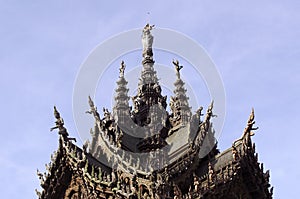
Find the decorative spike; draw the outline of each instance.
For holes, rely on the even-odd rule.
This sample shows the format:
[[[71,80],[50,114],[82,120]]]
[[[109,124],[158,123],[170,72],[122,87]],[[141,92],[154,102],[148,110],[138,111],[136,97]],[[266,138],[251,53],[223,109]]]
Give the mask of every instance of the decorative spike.
[[[212,111],[214,103],[214,100],[212,100],[210,105],[209,106],[209,110],[211,110]]]
[[[94,108],[94,103],[91,98],[92,97],[88,96],[88,102],[90,107],[93,108]]]
[[[254,108],[252,107],[250,116],[249,117],[249,121],[254,121],[255,116],[254,112]]]
[[[48,165],[46,162],[45,167],[47,171],[50,170],[50,162]]]
[[[87,173],[88,171],[88,160],[87,158],[86,163],[84,168],[84,172]]]
[[[98,167],[98,178],[101,182],[102,180],[102,171],[100,167]]]
[[[275,187],[271,187],[270,190],[270,195],[272,198],[273,194],[273,188]]]
[[[255,160],[258,161],[258,153],[255,153]]]
[[[42,195],[42,193],[36,189],[35,190],[36,194],[38,197],[40,199]]]
[[[42,173],[37,169],[37,176],[40,178],[38,179],[42,179],[44,177]]]
[[[270,174],[270,170],[267,170],[264,174],[264,179],[267,181],[265,182],[269,182]]]

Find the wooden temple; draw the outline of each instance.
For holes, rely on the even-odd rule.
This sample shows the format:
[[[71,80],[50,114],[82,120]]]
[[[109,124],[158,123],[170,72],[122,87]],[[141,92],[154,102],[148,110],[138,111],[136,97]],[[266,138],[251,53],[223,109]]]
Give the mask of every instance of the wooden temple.
[[[57,151],[51,155],[51,162],[45,166],[47,171],[43,173],[36,171],[41,182],[41,191],[36,190],[39,199],[95,199],[99,198],[108,199],[202,199],[271,199],[273,190],[269,183],[270,171],[264,171],[263,164],[258,162],[258,155],[251,137],[256,129],[253,108],[241,137],[233,142],[232,146],[223,152],[218,151],[211,120],[213,113],[213,101],[205,112],[201,106],[194,115],[189,105],[184,82],[180,76],[181,67],[178,61],[173,61],[177,78],[174,84],[175,86],[174,94],[170,99],[170,113],[166,112],[167,104],[167,97],[161,94],[162,90],[154,68],[154,64],[152,47],[153,39],[151,32],[152,27],[148,23],[143,30],[142,40],[143,46],[143,65],[136,95],[129,98],[127,84],[124,73],[126,67],[124,61],[120,65],[115,98],[115,104],[111,112],[103,107],[103,114],[99,113],[92,99],[88,96],[88,101],[90,108],[89,112],[94,118],[95,124],[91,132],[92,139],[81,147],[73,143],[74,139],[70,138],[62,118],[55,106],[56,126],[50,130],[58,129],[59,135],[59,145]],[[133,103],[133,108],[129,104],[130,99]]]

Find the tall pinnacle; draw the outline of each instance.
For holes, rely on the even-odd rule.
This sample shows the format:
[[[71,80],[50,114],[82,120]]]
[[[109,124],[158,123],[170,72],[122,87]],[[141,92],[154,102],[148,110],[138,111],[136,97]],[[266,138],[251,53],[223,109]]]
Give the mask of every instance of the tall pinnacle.
[[[172,110],[173,116],[172,121],[173,119],[174,125],[176,125],[180,123],[185,124],[189,121],[191,114],[191,109],[188,102],[189,98],[187,97],[186,92],[187,91],[184,86],[185,83],[182,80],[180,76],[180,70],[184,67],[180,65],[178,60],[174,61],[173,62],[176,71],[177,79],[174,84],[175,88],[174,92],[175,96],[171,98],[170,106]]]
[[[166,96],[162,96],[161,91],[162,91],[157,78],[156,72],[153,66],[154,64],[152,47],[153,41],[153,37],[151,31],[154,25],[145,24],[147,25],[143,29],[142,35],[143,53],[142,52],[143,58],[142,62],[143,66],[141,73],[141,77],[139,79],[138,87],[138,91],[137,95],[133,96],[132,98],[134,106],[133,115],[133,119],[137,124],[142,126],[148,124],[150,120],[148,113],[149,113],[150,107],[154,108],[154,105],[157,105],[157,108],[161,107],[162,109],[166,109],[167,104],[166,103]]]
[[[127,119],[123,116],[128,116],[127,118],[128,120],[129,114],[129,106],[128,99],[129,101],[128,93],[127,82],[124,77],[124,73],[126,66],[124,62],[125,61],[122,61],[119,70],[120,74],[119,75],[119,79],[117,82],[117,86],[115,98],[115,105],[113,110],[113,114],[116,121],[119,122],[126,122],[122,120],[124,120]]]

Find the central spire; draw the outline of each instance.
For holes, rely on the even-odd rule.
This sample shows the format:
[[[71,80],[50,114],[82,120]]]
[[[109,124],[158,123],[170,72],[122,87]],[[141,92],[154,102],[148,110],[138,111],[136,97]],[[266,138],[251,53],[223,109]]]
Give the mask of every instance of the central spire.
[[[133,115],[135,122],[142,126],[149,124],[150,118],[149,113],[149,109],[154,105],[159,105],[162,109],[166,109],[167,104],[166,103],[166,96],[161,96],[161,87],[159,84],[155,69],[154,68],[153,52],[152,48],[153,40],[154,39],[151,31],[154,25],[146,24],[142,31],[142,35],[143,53],[142,52],[143,59],[142,63],[143,67],[141,72],[141,76],[139,80],[138,87],[138,92],[136,96],[132,97],[134,106]]]

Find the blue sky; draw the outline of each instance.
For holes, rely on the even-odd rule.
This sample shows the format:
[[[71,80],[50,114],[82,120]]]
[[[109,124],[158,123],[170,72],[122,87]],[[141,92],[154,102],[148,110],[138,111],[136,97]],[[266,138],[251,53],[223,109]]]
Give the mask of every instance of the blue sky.
[[[174,29],[191,37],[204,47],[215,63],[223,80],[226,92],[227,113],[222,134],[219,140],[219,147],[223,150],[231,146],[232,142],[241,136],[251,109],[255,108],[257,124],[260,128],[254,137],[260,161],[264,162],[264,167],[271,170],[271,182],[274,187],[275,198],[297,198],[300,193],[298,186],[300,176],[299,165],[299,136],[297,125],[299,121],[300,93],[300,69],[299,65],[300,49],[300,3],[296,1],[188,1],[171,1],[88,1],[84,2],[74,1],[0,1],[0,65],[1,69],[0,78],[1,93],[0,104],[2,112],[1,121],[1,133],[3,140],[0,147],[0,185],[2,198],[36,198],[34,189],[39,187],[39,181],[36,175],[36,169],[44,170],[44,165],[50,161],[50,154],[57,149],[58,135],[48,130],[54,125],[53,105],[57,106],[71,135],[78,136],[72,114],[72,99],[73,85],[81,64],[95,46],[112,36],[123,31],[144,26],[148,18],[158,27]],[[96,101],[97,106],[102,107],[101,102]],[[149,18],[147,12],[151,13]]]

